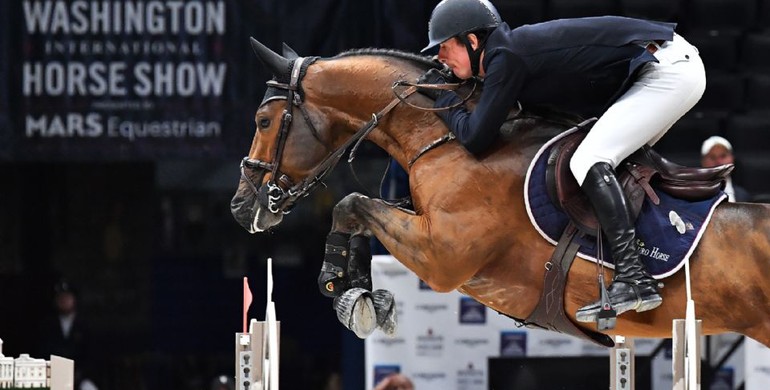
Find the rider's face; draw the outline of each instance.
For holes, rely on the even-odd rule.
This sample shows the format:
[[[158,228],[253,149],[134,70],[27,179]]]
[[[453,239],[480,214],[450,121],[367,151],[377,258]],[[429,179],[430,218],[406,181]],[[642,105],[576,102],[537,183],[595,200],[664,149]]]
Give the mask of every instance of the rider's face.
[[[461,79],[468,79],[473,76],[467,51],[465,47],[458,38],[454,37],[440,44],[438,56],[439,61],[445,64],[451,68],[455,76]]]

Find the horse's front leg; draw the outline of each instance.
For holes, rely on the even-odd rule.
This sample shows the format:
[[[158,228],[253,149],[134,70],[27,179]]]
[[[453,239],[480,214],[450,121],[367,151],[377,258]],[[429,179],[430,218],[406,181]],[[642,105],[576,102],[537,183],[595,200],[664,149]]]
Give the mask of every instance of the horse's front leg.
[[[376,215],[395,214],[413,218],[414,214],[402,209],[397,208],[377,199],[372,199],[355,193],[347,196],[335,206],[333,216],[333,225],[326,242],[324,260],[318,280],[319,288],[324,295],[335,298],[334,304],[339,320],[361,338],[368,336],[374,329],[375,324],[387,334],[395,333],[396,322],[393,295],[389,291],[380,289],[372,292],[370,238],[372,233],[390,249],[401,240],[386,233],[394,219],[384,220],[377,220]],[[403,237],[410,234],[399,234]],[[404,226],[403,222],[396,226]]]

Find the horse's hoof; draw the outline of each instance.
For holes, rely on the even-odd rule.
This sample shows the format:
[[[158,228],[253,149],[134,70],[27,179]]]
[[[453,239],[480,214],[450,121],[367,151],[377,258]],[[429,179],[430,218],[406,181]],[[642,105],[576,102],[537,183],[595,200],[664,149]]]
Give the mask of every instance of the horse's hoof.
[[[372,298],[372,293],[366,290],[359,288],[353,288],[346,291],[334,300],[334,305],[337,315],[339,321],[349,329],[353,331],[359,338],[363,339],[370,335],[374,330],[376,326],[376,313]]]
[[[372,293],[373,300],[376,313],[377,325],[386,335],[392,336],[396,335],[397,325],[396,306],[393,294],[387,290],[379,289]]]

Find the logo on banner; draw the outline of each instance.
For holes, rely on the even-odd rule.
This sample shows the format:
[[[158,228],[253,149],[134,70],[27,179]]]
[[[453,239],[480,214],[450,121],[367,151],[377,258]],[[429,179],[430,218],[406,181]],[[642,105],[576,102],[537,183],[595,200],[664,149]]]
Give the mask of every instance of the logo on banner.
[[[479,369],[475,368],[473,363],[469,362],[465,368],[457,370],[457,388],[461,389],[466,388],[483,388],[485,381],[486,376],[484,370]]]
[[[486,346],[490,342],[488,338],[459,338],[455,340],[455,344],[458,345],[471,348],[475,348],[481,346]]]
[[[387,347],[392,347],[396,345],[401,345],[405,344],[405,339],[402,337],[393,337],[386,336],[382,337],[377,337],[372,340],[376,344],[381,344]]]
[[[21,102],[15,117],[18,129],[14,149],[19,154],[58,154],[82,157],[93,155],[150,155],[170,149],[177,153],[199,154],[204,153],[221,153],[228,124],[227,100],[239,99],[233,96],[230,66],[239,64],[244,54],[234,54],[226,48],[236,33],[227,27],[228,20],[235,21],[229,13],[237,3],[231,0],[145,1],[73,1],[19,0],[18,12],[10,17],[20,22],[11,27],[11,40],[23,48],[10,67],[12,98]]]
[[[430,304],[424,303],[426,304],[419,304],[415,306],[415,309],[419,311],[424,311],[431,314],[435,314],[437,312],[441,311],[445,311],[449,309],[447,304]]]
[[[460,297],[459,323],[464,324],[486,324],[486,307],[482,304],[469,297]]]
[[[548,337],[550,338],[545,338],[540,341],[540,345],[547,347],[554,348],[552,349],[557,349],[565,345],[571,344],[574,341],[570,339],[560,338],[552,338]]]
[[[432,328],[428,328],[425,334],[416,336],[416,355],[426,357],[440,357],[443,355],[444,345],[444,336],[435,334]]]
[[[419,380],[427,382],[431,382],[435,380],[443,380],[448,376],[442,372],[415,372],[412,376],[414,380]]]
[[[607,354],[607,348],[591,343],[584,343],[582,346],[582,355],[591,356],[602,356]],[[639,349],[637,343],[637,352]]]
[[[522,356],[526,356],[527,334],[525,331],[501,331],[500,336],[500,356],[513,357]]]
[[[384,269],[386,270],[382,270],[382,272],[386,277],[390,278],[394,278],[408,276],[409,272],[405,270],[401,269]]]
[[[400,365],[375,365],[373,371],[374,379],[373,383],[377,384],[385,378],[391,375],[401,373]]]

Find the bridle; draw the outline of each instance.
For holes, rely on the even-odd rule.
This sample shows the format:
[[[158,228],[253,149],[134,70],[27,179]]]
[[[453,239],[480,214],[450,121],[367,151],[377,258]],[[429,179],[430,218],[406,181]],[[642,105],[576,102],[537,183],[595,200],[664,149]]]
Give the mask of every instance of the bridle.
[[[277,144],[271,162],[253,158],[247,156],[242,159],[240,166],[241,178],[247,183],[257,196],[259,204],[274,214],[279,212],[288,213],[297,201],[306,196],[329,175],[344,153],[347,148],[354,144],[354,151],[361,142],[378,124],[380,119],[388,113],[405,98],[414,93],[418,89],[413,86],[408,88],[402,92],[380,111],[372,114],[372,118],[359,129],[344,143],[338,147],[315,167],[306,178],[295,184],[288,175],[283,174],[280,170],[281,161],[289,131],[293,118],[292,112],[295,105],[302,111],[304,119],[316,138],[320,140],[318,133],[303,105],[303,99],[299,92],[299,85],[303,69],[317,58],[305,57],[297,57],[293,64],[288,85],[272,80],[267,82],[267,86],[287,91],[286,104],[282,114],[281,123],[277,138]],[[257,171],[262,178],[265,172],[271,172],[271,178],[264,186],[258,186],[246,173],[247,168],[253,172]],[[281,96],[269,99],[285,99]]]

